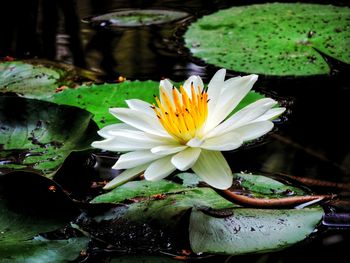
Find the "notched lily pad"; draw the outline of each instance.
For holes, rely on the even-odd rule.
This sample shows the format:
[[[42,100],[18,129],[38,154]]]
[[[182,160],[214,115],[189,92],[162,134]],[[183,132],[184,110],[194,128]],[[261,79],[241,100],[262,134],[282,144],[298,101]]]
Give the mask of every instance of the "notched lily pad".
[[[84,110],[78,108],[67,106],[62,106],[47,102],[17,97],[8,97],[4,96],[0,98],[0,162],[3,168],[19,169],[28,168],[38,170],[50,178],[71,152],[76,151],[89,149],[91,142],[97,139],[97,126],[91,121],[92,115]]]
[[[50,100],[56,103],[61,104],[76,106],[87,110],[94,114],[94,119],[100,128],[119,121],[109,113],[109,108],[116,107],[127,107],[125,100],[132,99],[140,99],[150,103],[154,103],[154,99],[153,95],[159,93],[159,82],[151,81],[127,81],[119,84],[106,84],[87,86],[82,86],[76,89],[68,89],[54,95]],[[241,103],[236,107],[235,111],[236,111],[253,102],[264,97],[262,94],[252,91],[241,101]]]
[[[189,17],[189,14],[185,12],[169,10],[156,10],[148,9],[144,10],[130,9],[121,10],[85,19],[84,21],[89,22],[95,25],[106,27],[135,27],[155,25],[174,22]]]
[[[272,3],[268,4],[235,7],[220,11],[202,18],[191,25],[185,35],[186,44],[195,57],[202,59],[208,63],[240,72],[254,73],[278,76],[301,76],[329,74],[331,69],[323,57],[322,53],[344,63],[350,64],[350,32],[349,28],[350,18],[350,7],[338,7],[329,5],[303,4],[296,3],[292,4]]]

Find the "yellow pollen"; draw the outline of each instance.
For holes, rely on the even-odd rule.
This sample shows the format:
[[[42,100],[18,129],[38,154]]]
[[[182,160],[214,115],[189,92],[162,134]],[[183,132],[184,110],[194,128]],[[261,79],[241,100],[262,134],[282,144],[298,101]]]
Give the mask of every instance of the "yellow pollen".
[[[181,143],[186,144],[189,140],[198,136],[201,129],[207,118],[208,112],[208,93],[204,90],[201,90],[199,86],[196,93],[193,83],[191,85],[191,94],[187,94],[184,88],[180,85],[180,92],[174,86],[170,97],[162,87],[160,89],[160,99],[155,96],[156,103],[151,107],[155,112],[158,119],[167,132]]]

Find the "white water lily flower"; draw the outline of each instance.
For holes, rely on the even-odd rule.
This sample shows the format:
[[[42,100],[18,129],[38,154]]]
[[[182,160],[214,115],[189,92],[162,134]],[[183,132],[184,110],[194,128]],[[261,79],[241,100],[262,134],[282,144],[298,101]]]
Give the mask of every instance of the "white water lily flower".
[[[164,178],[176,170],[184,171],[190,168],[208,184],[219,189],[226,189],[231,186],[233,178],[231,170],[221,151],[230,151],[240,147],[243,143],[257,138],[269,132],[273,127],[272,119],[284,112],[285,108],[274,106],[278,103],[270,98],[263,98],[249,105],[230,116],[229,115],[250,90],[257,79],[258,75],[251,75],[224,80],[226,71],[222,68],[213,77],[205,90],[202,80],[199,76],[192,76],[185,81],[184,85],[177,89],[167,79],[160,81],[160,96],[155,98],[156,103],[152,105],[139,99],[126,100],[128,108],[111,108],[110,113],[123,122],[107,126],[97,132],[106,140],[93,142],[92,147],[113,151],[124,152],[113,167],[115,169],[126,169],[122,173],[106,185],[104,189],[110,189],[131,179],[143,172],[145,179],[154,181]]]

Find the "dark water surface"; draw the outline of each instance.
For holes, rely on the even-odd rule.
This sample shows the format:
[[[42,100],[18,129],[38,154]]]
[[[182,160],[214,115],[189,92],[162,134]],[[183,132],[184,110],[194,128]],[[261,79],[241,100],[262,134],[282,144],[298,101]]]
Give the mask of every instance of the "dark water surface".
[[[217,68],[205,64],[191,57],[188,50],[184,48],[182,36],[188,23],[203,15],[231,6],[262,2],[258,1],[202,1],[198,0],[182,1],[170,0],[166,1],[136,0],[113,1],[109,0],[77,0],[75,8],[69,0],[60,1],[56,0],[42,5],[35,17],[20,11],[14,16],[18,18],[1,22],[1,36],[0,56],[10,55],[21,58],[38,56],[74,64],[89,69],[101,72],[106,80],[116,80],[120,74],[128,79],[159,80],[164,77],[180,82],[193,74],[201,75],[204,80],[209,80]],[[254,88],[258,90],[271,92],[284,101],[288,108],[287,121],[278,126],[278,131],[270,135],[269,142],[259,147],[246,149],[226,155],[233,170],[254,172],[279,173],[338,182],[350,183],[350,127],[349,123],[350,105],[350,66],[329,59],[333,69],[331,76],[301,78],[297,79],[289,78],[260,77]],[[342,257],[349,258],[350,236],[349,231],[339,231],[331,230],[311,240],[286,250],[269,254],[232,257],[215,257],[212,262],[309,262],[308,257],[313,257],[315,262],[327,262],[336,260]],[[80,22],[81,19],[123,8],[154,9],[171,9],[188,12],[190,18],[176,23],[145,27],[111,29]],[[305,2],[330,3],[340,5],[350,5],[349,1],[301,1]],[[15,13],[7,12],[0,20],[4,20]],[[37,1],[26,1],[27,10],[32,10],[30,4]],[[11,1],[10,5],[17,11],[14,4],[21,1]],[[33,24],[36,19],[40,27],[33,28]],[[23,21],[32,21],[23,25]],[[233,76],[238,73],[228,72]]]

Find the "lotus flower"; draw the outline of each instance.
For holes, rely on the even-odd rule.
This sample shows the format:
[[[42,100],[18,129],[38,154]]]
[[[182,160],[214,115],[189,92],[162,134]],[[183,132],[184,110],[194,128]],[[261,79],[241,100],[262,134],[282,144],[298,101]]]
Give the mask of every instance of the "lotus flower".
[[[121,184],[137,176],[143,172],[145,179],[155,181],[166,177],[176,170],[185,171],[191,168],[198,176],[208,184],[217,189],[226,189],[231,186],[233,177],[230,167],[221,152],[234,150],[240,147],[244,142],[253,140],[269,132],[275,126],[271,120],[282,113],[286,109],[281,107],[273,107],[278,103],[270,98],[263,98],[247,106],[230,116],[230,114],[251,89],[258,77],[257,75],[231,78],[225,81],[226,70],[221,69],[213,77],[205,89],[200,76],[190,76],[178,90],[167,79],[160,81],[159,97],[155,96],[155,101],[153,105],[138,99],[133,99],[125,101],[129,108],[111,108],[110,113],[123,122],[107,126],[98,132],[105,140],[93,142],[92,146],[109,151],[126,152],[120,156],[113,169],[126,169],[104,187],[109,189]]]

